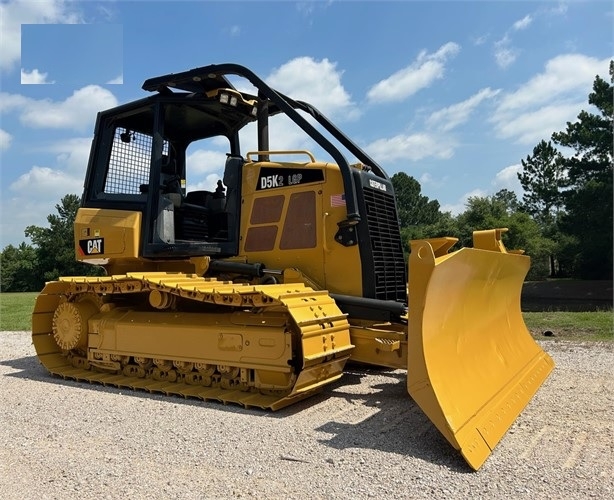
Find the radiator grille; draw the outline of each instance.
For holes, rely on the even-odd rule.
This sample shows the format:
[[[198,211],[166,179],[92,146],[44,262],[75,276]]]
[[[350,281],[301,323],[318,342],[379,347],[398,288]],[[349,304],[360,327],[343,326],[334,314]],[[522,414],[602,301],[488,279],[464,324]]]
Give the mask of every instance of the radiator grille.
[[[400,232],[394,198],[384,191],[364,187],[364,195],[368,229],[370,238],[373,261],[373,269],[375,281],[375,299],[386,300],[406,301],[406,280],[405,261],[401,241]]]

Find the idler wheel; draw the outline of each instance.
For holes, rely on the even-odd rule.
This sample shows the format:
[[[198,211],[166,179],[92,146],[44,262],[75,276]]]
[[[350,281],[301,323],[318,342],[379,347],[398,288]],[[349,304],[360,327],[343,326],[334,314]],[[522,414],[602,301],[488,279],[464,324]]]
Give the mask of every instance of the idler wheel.
[[[79,302],[66,302],[59,304],[54,313],[52,323],[52,330],[54,338],[58,346],[64,350],[71,350],[77,348],[85,348],[87,344],[88,319],[98,312],[98,306],[92,302],[84,300]]]

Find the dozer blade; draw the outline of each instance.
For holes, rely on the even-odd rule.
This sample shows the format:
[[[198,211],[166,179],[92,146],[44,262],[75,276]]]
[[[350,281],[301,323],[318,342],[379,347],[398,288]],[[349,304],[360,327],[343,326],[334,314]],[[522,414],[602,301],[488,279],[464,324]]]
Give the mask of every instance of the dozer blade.
[[[409,270],[408,392],[448,441],[460,451],[470,466],[477,471],[552,370],[554,363],[532,338],[524,323],[520,308],[520,296],[522,285],[530,264],[530,259],[518,253],[507,253],[500,240],[501,230],[491,230],[474,236],[474,245],[481,248],[468,248],[446,253],[456,240],[452,238],[412,242]]]

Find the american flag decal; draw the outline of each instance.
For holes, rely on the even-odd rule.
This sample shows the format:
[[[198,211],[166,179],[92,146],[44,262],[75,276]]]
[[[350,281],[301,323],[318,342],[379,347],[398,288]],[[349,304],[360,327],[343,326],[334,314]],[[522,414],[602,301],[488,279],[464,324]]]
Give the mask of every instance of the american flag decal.
[[[345,194],[336,194],[330,196],[331,207],[341,207],[346,205],[345,196]]]

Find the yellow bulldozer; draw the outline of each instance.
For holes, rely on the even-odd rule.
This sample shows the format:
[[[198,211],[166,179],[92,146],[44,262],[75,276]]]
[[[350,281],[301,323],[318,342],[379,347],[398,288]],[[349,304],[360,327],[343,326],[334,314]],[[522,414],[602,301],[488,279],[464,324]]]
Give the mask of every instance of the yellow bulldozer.
[[[451,237],[412,241],[409,262],[405,262],[393,185],[382,167],[313,106],[276,91],[250,70],[237,64],[218,64],[148,79],[142,86],[151,96],[98,113],[81,203],[74,225],[76,259],[105,268],[105,276],[62,277],[47,284],[37,299],[32,318],[33,343],[40,361],[50,373],[69,379],[276,410],[314,394],[341,377],[347,361],[407,370],[407,391],[448,441],[460,451],[473,470],[479,468],[551,371],[554,363],[532,338],[522,319],[519,294],[531,260],[521,252],[507,251],[502,242],[503,228],[475,232],[473,248],[451,249],[458,240]],[[269,117],[283,115],[332,161],[318,161],[308,150],[286,151],[270,148]],[[195,181],[208,169],[207,160],[224,169],[223,178],[209,191]],[[252,131],[257,148],[243,153],[238,134]],[[202,144],[226,145],[227,155],[208,154]],[[238,91],[234,79],[251,83],[252,92]]]

